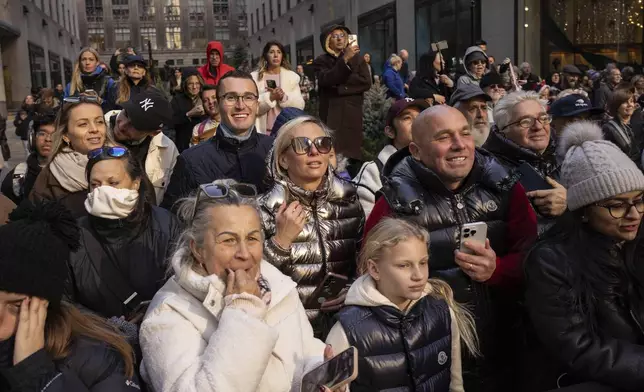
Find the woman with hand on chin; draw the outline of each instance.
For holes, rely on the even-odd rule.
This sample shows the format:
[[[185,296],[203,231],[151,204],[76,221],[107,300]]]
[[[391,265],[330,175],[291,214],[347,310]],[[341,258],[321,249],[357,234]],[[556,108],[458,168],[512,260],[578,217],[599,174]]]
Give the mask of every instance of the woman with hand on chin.
[[[11,223],[0,227],[0,268],[2,272],[0,276],[0,391],[41,392],[136,392],[141,390],[135,375],[133,350],[123,338],[101,318],[82,313],[71,305],[61,301],[67,270],[66,264],[71,250],[78,248],[80,235],[74,219],[68,211],[58,203],[39,203],[35,205],[25,202],[10,215]]]
[[[53,136],[53,145],[52,152],[49,157],[49,163],[42,169],[35,182],[29,197],[33,201],[46,199],[58,201],[70,210],[76,219],[86,214],[84,205],[88,192],[88,183],[85,175],[85,171],[88,161],[87,155],[89,151],[102,147],[106,139],[106,125],[98,96],[84,96],[64,98],[62,109],[56,120],[56,130]]]
[[[257,115],[256,126],[258,132],[266,134],[271,134],[275,120],[283,108],[288,107],[295,107],[300,109],[304,109],[305,103],[301,93],[300,84],[300,76],[295,72],[290,69],[290,65],[287,59],[284,46],[280,43],[276,41],[270,41],[264,46],[259,65],[259,70],[251,73],[260,91],[258,117]],[[270,87],[274,83],[275,88]]]
[[[276,392],[300,391],[299,385],[304,374],[332,355],[331,350],[314,337],[293,281],[263,259],[263,237],[260,217],[255,204],[255,186],[227,180],[201,185],[196,196],[183,199],[177,213],[186,224],[171,262],[174,275],[154,297],[141,327],[140,339],[143,355],[141,373],[155,391],[199,392],[203,391]]]
[[[269,170],[273,187],[260,198],[260,202],[265,236],[265,253],[266,259],[295,281],[303,303],[307,304],[307,314],[317,337],[325,337],[332,325],[334,313],[342,307],[346,290],[340,293],[337,298],[327,300],[319,306],[313,307],[307,303],[314,289],[323,282],[328,272],[343,275],[350,279],[355,276],[356,266],[355,262],[364,223],[364,213],[358,201],[355,185],[335,177],[329,163],[333,142],[328,128],[319,120],[310,116],[302,116],[290,121],[281,128],[269,160]]]

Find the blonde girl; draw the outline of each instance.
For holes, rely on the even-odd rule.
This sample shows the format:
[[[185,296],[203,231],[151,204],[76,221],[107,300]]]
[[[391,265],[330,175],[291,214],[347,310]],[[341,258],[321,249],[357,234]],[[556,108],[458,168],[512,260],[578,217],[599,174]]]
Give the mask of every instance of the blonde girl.
[[[352,285],[347,295],[344,308],[338,315],[338,321],[331,330],[326,340],[336,354],[351,346],[357,347],[360,358],[358,377],[350,386],[352,392],[359,391],[392,390],[399,388],[450,392],[463,391],[461,368],[461,340],[472,354],[478,355],[478,341],[472,316],[465,308],[454,301],[452,291],[448,284],[438,279],[429,279],[428,231],[401,219],[385,218],[369,232],[359,258],[359,269],[362,274]]]
[[[89,90],[94,90],[102,100],[102,107],[105,112],[113,109],[115,98],[112,93],[115,89],[116,83],[110,76],[109,72],[100,66],[100,58],[98,52],[92,48],[88,47],[81,49],[72,74],[71,80],[67,85],[64,91],[64,97],[77,96]]]

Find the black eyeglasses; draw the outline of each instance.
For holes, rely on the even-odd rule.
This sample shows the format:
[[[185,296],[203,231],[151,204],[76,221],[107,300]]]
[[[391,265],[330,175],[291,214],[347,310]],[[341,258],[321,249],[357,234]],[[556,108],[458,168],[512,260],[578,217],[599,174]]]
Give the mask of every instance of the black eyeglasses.
[[[548,115],[542,115],[537,118],[533,117],[527,117],[506,125],[500,130],[503,130],[511,126],[518,124],[524,129],[528,129],[534,126],[538,120],[543,126],[550,124],[552,121],[552,116]]]
[[[230,185],[210,183],[211,184],[204,184],[200,185],[196,200],[191,222],[192,223],[195,218],[197,210],[202,194],[209,199],[220,199],[227,198],[232,190],[233,191],[242,197],[256,197],[258,193],[256,188],[253,184],[239,183]]]
[[[638,213],[644,213],[644,199],[639,199],[632,202],[628,202],[624,201],[618,203],[614,203],[614,205],[612,201],[596,203],[594,204],[599,207],[608,209],[611,216],[616,219],[620,219],[625,217],[630,211],[632,207],[635,207]]]
[[[333,139],[328,136],[321,136],[323,137],[318,137],[312,140],[307,137],[296,137],[292,139],[290,145],[295,153],[295,154],[300,155],[310,154],[313,144],[317,150],[321,154],[328,154],[333,147]]]
[[[238,95],[234,93],[227,93],[217,97],[218,100],[223,101],[226,106],[233,106],[241,99],[246,106],[251,106],[255,104],[258,100],[258,96],[252,93],[246,93],[242,95]]]
[[[104,147],[92,150],[88,152],[88,157],[90,160],[98,158],[104,156],[115,158],[119,158],[125,156],[129,153],[128,149],[124,147],[115,146],[113,147]]]

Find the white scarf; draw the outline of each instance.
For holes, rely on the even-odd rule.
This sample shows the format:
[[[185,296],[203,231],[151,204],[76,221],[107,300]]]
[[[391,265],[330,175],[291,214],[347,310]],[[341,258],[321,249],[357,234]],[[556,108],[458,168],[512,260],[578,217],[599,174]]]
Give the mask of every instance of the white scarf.
[[[49,169],[52,174],[64,189],[72,193],[87,190],[88,184],[85,171],[89,160],[86,154],[82,154],[74,151],[68,147],[64,147],[60,153],[56,155],[50,164]]]
[[[133,211],[139,199],[139,194],[137,190],[125,189],[119,189],[109,186],[99,186],[89,193],[85,202],[85,208],[89,214],[100,218],[111,219],[123,219],[130,215]]]

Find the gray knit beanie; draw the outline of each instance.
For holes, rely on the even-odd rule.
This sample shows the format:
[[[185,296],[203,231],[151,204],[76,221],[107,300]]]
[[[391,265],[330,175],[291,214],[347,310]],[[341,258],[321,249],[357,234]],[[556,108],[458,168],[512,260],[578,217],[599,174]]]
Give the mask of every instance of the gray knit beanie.
[[[560,138],[558,147],[560,156],[565,156],[561,171],[561,183],[567,190],[567,199],[568,209],[573,211],[585,206],[625,193],[644,189],[644,175],[637,167],[633,161],[611,142],[604,140],[601,128],[596,123],[585,121],[578,121],[565,127]]]

